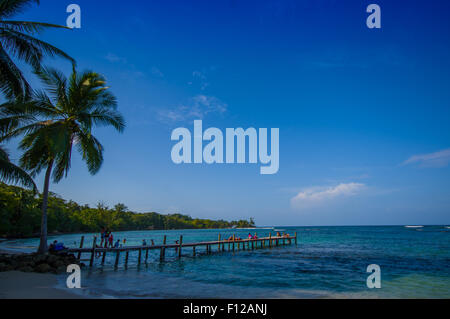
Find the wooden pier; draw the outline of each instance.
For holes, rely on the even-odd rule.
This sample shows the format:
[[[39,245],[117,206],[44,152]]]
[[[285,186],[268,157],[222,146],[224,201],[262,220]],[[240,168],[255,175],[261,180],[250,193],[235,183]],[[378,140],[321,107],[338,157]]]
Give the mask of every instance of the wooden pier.
[[[159,250],[160,257],[159,260],[164,262],[167,249],[174,249],[176,258],[181,258],[183,253],[188,248],[192,248],[192,256],[194,257],[198,254],[197,247],[205,247],[206,254],[218,253],[227,251],[253,250],[255,249],[268,248],[295,243],[297,246],[297,232],[294,236],[286,234],[278,236],[273,236],[270,233],[268,237],[241,239],[237,239],[233,234],[232,239],[226,240],[221,240],[220,233],[217,241],[213,241],[190,243],[183,243],[183,236],[179,237],[178,243],[174,244],[166,244],[167,236],[164,236],[163,245],[151,245],[129,246],[117,248],[111,248],[97,247],[97,237],[94,238],[92,247],[83,247],[84,240],[84,236],[81,237],[80,248],[70,248],[67,252],[76,254],[77,258],[81,260],[81,253],[90,253],[89,266],[92,267],[97,255],[101,256],[101,264],[104,264],[107,252],[115,254],[115,259],[114,266],[116,269],[119,265],[121,255],[125,254],[124,262],[126,267],[128,265],[129,253],[133,251],[138,251],[138,266],[142,262],[147,263],[150,250]]]

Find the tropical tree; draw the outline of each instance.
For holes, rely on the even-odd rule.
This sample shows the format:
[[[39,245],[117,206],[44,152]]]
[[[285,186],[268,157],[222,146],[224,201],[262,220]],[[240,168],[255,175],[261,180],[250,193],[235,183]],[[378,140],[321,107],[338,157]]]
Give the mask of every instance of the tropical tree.
[[[36,191],[37,189],[35,184],[33,180],[29,174],[21,168],[13,164],[9,159],[9,155],[5,149],[0,145],[0,180],[7,183],[11,182],[15,183],[19,183],[26,187],[31,188]]]
[[[47,253],[47,212],[50,178],[56,183],[68,174],[71,164],[72,151],[74,146],[86,163],[89,171],[94,176],[99,170],[103,161],[103,147],[99,141],[92,133],[94,126],[111,126],[121,133],[125,127],[125,122],[122,116],[117,110],[117,102],[115,96],[108,91],[104,77],[94,72],[89,71],[78,74],[75,69],[69,79],[63,74],[53,69],[43,68],[35,73],[42,81],[45,91],[34,91],[30,99],[6,103],[4,106],[10,118],[23,116],[27,118],[24,124],[10,131],[6,138],[24,135],[18,147],[25,152],[20,159],[20,165],[34,177],[45,169],[45,177],[42,198],[42,211],[40,243],[38,253]]]
[[[28,82],[21,71],[14,62],[14,58],[26,63],[34,69],[40,69],[42,61],[45,56],[59,56],[68,59],[74,64],[75,62],[71,57],[61,50],[44,41],[38,39],[34,36],[49,28],[68,28],[63,26],[47,23],[11,20],[11,17],[23,11],[33,3],[39,4],[39,0],[0,0],[0,91],[8,98],[24,96],[29,96],[32,91]]]

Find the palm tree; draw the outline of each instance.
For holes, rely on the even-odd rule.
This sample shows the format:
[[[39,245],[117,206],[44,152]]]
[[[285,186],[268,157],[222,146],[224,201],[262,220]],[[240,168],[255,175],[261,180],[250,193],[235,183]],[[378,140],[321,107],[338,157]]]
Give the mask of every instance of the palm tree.
[[[19,167],[15,165],[10,161],[9,156],[6,150],[0,146],[0,181],[7,182],[20,183],[26,187],[31,188],[35,191],[37,190],[36,186],[32,178],[24,170]]]
[[[0,0],[0,92],[3,92],[8,99],[13,97],[28,96],[31,94],[31,88],[20,69],[15,64],[12,57],[25,62],[35,69],[40,69],[42,61],[44,56],[59,56],[68,59],[75,65],[74,60],[64,52],[53,46],[34,37],[34,35],[39,33],[48,28],[69,28],[62,26],[46,23],[9,20],[14,15],[21,12],[33,3],[39,4],[39,0]]]
[[[92,135],[93,126],[111,126],[121,133],[125,129],[125,123],[123,117],[117,110],[117,101],[105,85],[105,79],[99,74],[89,71],[79,74],[74,70],[69,79],[56,70],[43,68],[35,73],[41,80],[49,95],[42,91],[35,91],[30,99],[25,102],[16,102],[5,106],[11,118],[15,116],[28,116],[27,123],[11,131],[6,137],[8,139],[25,133],[19,147],[24,151],[19,164],[33,176],[45,169],[45,176],[43,194],[40,244],[38,252],[43,253],[47,252],[47,208],[50,179],[52,175],[53,182],[57,183],[68,174],[70,168],[73,145],[78,150],[92,175],[98,173],[103,161],[103,148],[99,141]]]

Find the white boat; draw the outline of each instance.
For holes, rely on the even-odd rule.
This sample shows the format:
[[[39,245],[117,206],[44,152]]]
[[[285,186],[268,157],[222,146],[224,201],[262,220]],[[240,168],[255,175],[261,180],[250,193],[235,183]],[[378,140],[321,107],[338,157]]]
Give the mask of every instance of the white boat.
[[[420,225],[408,225],[403,227],[408,228],[421,228],[425,226]]]

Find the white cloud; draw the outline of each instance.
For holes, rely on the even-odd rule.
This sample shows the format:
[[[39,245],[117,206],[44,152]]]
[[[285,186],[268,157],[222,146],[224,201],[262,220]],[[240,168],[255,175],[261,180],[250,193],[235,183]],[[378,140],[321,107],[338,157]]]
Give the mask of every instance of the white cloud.
[[[112,63],[127,63],[127,59],[119,56],[113,53],[108,53],[105,57],[105,59]]]
[[[343,197],[347,197],[356,195],[362,191],[365,187],[365,185],[360,183],[342,183],[338,185],[330,187],[313,187],[305,189],[299,192],[296,196],[291,199],[291,206],[296,209],[301,209],[308,208],[316,206],[321,205],[332,200]]]
[[[200,88],[202,91],[206,89],[210,84],[208,81],[206,74],[206,72],[198,71],[194,71],[192,74],[192,81],[188,82],[189,85],[191,85],[195,83],[196,82],[199,84]]]
[[[159,110],[158,115],[159,119],[163,122],[178,122],[191,120],[198,119],[203,119],[207,115],[212,113],[221,114],[227,111],[227,104],[217,98],[213,96],[197,95],[190,99],[188,103],[184,104],[172,109],[165,109]]]
[[[449,164],[450,160],[450,149],[446,149],[432,153],[425,154],[421,154],[412,156],[404,162],[401,164],[405,165],[417,163],[423,165],[421,166],[430,167],[441,167],[446,166]]]
[[[161,70],[154,66],[151,69],[152,76],[153,75],[157,77],[161,77],[160,78],[164,77],[164,75],[161,71]]]

